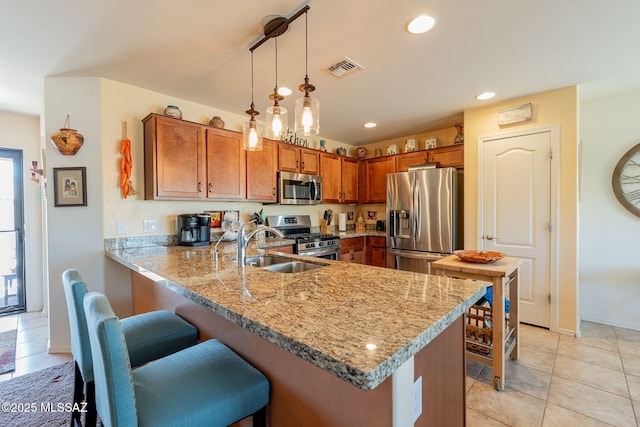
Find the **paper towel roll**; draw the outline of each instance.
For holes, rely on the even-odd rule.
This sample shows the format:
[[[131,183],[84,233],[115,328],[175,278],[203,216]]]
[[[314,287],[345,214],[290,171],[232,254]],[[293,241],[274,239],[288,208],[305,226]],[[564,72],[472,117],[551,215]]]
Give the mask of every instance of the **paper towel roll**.
[[[339,231],[346,231],[346,213],[339,213],[338,218],[338,222],[339,228],[338,226]]]

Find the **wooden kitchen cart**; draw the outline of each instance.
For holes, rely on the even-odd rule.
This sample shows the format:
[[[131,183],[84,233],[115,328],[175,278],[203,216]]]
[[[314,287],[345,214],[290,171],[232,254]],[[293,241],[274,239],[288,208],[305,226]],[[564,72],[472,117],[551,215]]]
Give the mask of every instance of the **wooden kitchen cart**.
[[[519,268],[522,262],[521,258],[505,257],[491,264],[481,264],[462,262],[455,254],[431,263],[436,275],[473,279],[493,283],[492,332],[492,344],[491,352],[485,355],[467,349],[467,358],[492,366],[493,385],[499,391],[503,390],[505,383],[505,362],[507,357],[518,360],[519,354],[518,342],[519,336],[519,289],[518,282]],[[510,312],[508,318],[505,322],[505,288],[508,288],[508,295],[510,302]]]

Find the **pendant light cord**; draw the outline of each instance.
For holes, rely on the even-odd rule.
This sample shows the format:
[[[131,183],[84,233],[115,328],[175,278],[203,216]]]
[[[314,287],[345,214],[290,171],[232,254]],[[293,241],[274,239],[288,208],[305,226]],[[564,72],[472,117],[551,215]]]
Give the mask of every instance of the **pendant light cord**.
[[[305,12],[305,74],[308,78],[308,12]]]
[[[254,58],[253,51],[251,51],[251,93],[252,107],[253,109],[254,101]]]
[[[275,71],[275,86],[277,89],[278,85],[278,50],[277,37],[274,39],[275,43],[275,66],[276,64]]]

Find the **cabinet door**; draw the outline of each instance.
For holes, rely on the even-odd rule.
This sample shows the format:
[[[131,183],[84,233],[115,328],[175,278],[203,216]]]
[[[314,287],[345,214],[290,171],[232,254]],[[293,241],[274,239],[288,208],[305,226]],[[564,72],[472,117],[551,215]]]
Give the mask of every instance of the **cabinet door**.
[[[204,131],[201,126],[162,116],[151,115],[144,119],[145,199],[149,200],[158,199],[162,200],[199,199],[203,198],[207,195],[204,188],[205,178],[205,161],[204,154],[205,140]]]
[[[242,148],[242,135],[237,133],[220,129],[207,129],[207,190],[209,199],[224,200],[240,200],[245,199],[246,191],[246,153]]]
[[[386,267],[386,248],[382,247],[368,247],[367,250],[366,257],[367,265],[382,267]]]
[[[264,139],[262,151],[247,151],[246,156],[247,167],[246,170],[247,200],[267,202],[276,202],[276,179],[278,159],[278,143],[272,140]]]
[[[278,170],[280,171],[299,172],[300,168],[300,148],[297,147],[290,144],[282,143],[278,143]]]
[[[358,160],[356,159],[342,157],[341,177],[342,183],[341,190],[341,203],[358,203]]]
[[[395,160],[393,156],[388,156],[367,160],[365,162],[365,180],[363,184],[365,193],[363,203],[386,203],[386,175],[395,172]]]
[[[361,264],[365,264],[365,262],[364,251],[356,251],[350,250],[352,251],[345,252],[341,252],[340,259],[342,261]]]
[[[325,203],[340,203],[341,181],[341,163],[340,158],[337,154],[325,153],[320,153],[320,174],[322,178],[322,201]]]
[[[429,163],[437,163],[439,167],[449,167],[464,168],[464,157],[463,144],[458,144],[456,145],[448,146],[432,149],[428,151]]]
[[[396,172],[404,172],[408,171],[409,167],[423,164],[428,163],[428,151],[418,151],[416,152],[409,153],[398,155],[396,157]]]
[[[366,252],[365,256],[367,265],[370,265],[382,267],[386,267],[386,241],[385,237],[381,237],[368,236],[366,239]]]
[[[301,148],[299,157],[301,162],[300,167],[300,172],[315,175],[319,175],[319,153],[313,150]]]

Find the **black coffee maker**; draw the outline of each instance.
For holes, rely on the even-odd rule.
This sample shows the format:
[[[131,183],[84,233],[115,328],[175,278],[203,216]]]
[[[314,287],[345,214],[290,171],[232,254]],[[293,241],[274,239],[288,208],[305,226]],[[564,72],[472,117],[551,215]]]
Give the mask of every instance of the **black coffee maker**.
[[[211,215],[202,213],[204,214],[182,214],[177,216],[177,222],[178,244],[186,246],[197,246],[210,245]]]

